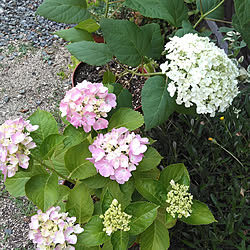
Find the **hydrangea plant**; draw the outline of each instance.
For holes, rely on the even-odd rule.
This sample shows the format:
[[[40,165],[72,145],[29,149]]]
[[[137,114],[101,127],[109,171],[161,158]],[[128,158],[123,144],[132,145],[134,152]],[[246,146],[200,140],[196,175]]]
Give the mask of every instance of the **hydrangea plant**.
[[[211,0],[195,1],[200,15],[195,24],[190,24],[186,1],[180,0],[155,1],[147,0],[124,0],[122,4],[142,14],[141,16],[165,20],[170,26],[174,27],[171,41],[166,43],[164,52],[164,42],[159,23],[150,23],[140,26],[131,21],[112,19],[113,14],[109,14],[110,1],[106,0],[104,16],[100,19],[87,8],[95,2],[89,4],[84,0],[45,0],[36,13],[57,22],[77,24],[72,28],[56,32],[60,36],[71,43],[66,47],[77,59],[92,65],[104,65],[113,60],[118,61],[124,70],[120,75],[132,74],[149,77],[146,81],[142,91],[142,103],[143,115],[132,109],[132,95],[115,81],[117,77],[107,70],[104,75],[104,84],[84,81],[68,92],[60,104],[65,128],[63,132],[59,133],[56,121],[50,113],[38,109],[18,130],[12,129],[9,121],[0,128],[0,169],[6,177],[5,186],[13,196],[27,196],[39,209],[38,213],[32,217],[30,237],[39,248],[72,249],[98,249],[101,245],[106,249],[126,250],[135,240],[139,241],[141,250],[167,249],[170,245],[169,230],[179,221],[193,225],[209,224],[216,221],[208,207],[189,193],[190,178],[187,170],[183,163],[170,165],[161,171],[157,168],[163,158],[152,145],[153,140],[142,135],[143,128],[150,129],[166,121],[173,112],[188,113],[209,113],[212,117],[216,111],[224,112],[238,92],[237,84],[235,80],[238,74],[237,69],[228,58],[226,54],[196,30],[201,21],[218,9],[223,7],[224,0],[216,1],[212,5],[204,4]],[[234,0],[236,9],[236,17],[233,22],[249,45],[249,37],[242,32],[247,22],[246,1]],[[101,29],[105,43],[95,43],[92,33]],[[158,68],[155,60],[159,60],[165,52],[167,61]],[[71,183],[70,187],[60,184],[62,180]]]

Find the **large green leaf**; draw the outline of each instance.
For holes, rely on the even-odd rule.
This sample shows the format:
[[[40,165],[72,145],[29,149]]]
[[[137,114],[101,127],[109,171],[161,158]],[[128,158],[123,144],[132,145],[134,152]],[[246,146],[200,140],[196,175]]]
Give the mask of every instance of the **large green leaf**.
[[[164,204],[166,200],[167,192],[162,184],[158,181],[150,179],[138,178],[139,179],[135,179],[135,183],[137,191],[146,199],[156,204],[160,205]]]
[[[52,134],[45,138],[45,139],[42,143],[40,149],[41,155],[43,159],[48,159],[53,153],[57,145],[61,144],[65,138],[65,137],[59,134]]]
[[[25,185],[32,176],[32,172],[28,171],[29,172],[19,171],[12,177],[11,178],[7,178],[5,182],[5,186],[7,190],[12,196],[16,197],[25,196]]]
[[[86,184],[89,188],[93,189],[97,189],[102,188],[109,182],[109,179],[100,175],[101,174],[97,174],[95,175],[90,177],[86,179],[82,180],[82,182]]]
[[[70,44],[66,46],[70,53],[74,56],[79,60],[88,64],[93,65],[101,66],[107,63],[112,59],[113,55],[106,44],[102,43],[97,43],[89,41],[80,41],[82,42],[77,42]]]
[[[56,203],[57,206],[60,206],[61,210],[61,212],[66,212],[66,202],[68,199],[69,194],[70,192],[70,188],[65,185],[59,185],[58,194],[58,199]]]
[[[133,235],[137,235],[141,233],[147,229],[153,222],[155,219],[157,215],[157,210],[159,206],[155,205],[155,204],[143,201],[139,202],[135,202],[130,204],[125,210],[126,213],[132,216],[130,224],[129,223],[130,227],[129,234]]]
[[[242,37],[247,44],[249,49],[250,47],[250,14],[249,16],[250,10],[250,0],[234,0],[235,11],[236,13],[233,17],[233,25],[236,29],[238,31],[241,33]]]
[[[110,85],[113,87],[113,91],[112,91],[116,96],[116,101],[117,105],[116,105],[115,109],[113,109],[109,112],[108,117],[111,117],[116,111],[122,107],[133,108],[132,101],[132,96],[130,92],[127,89],[123,88],[121,84],[117,83],[114,83]]]
[[[34,176],[26,183],[25,188],[26,196],[39,208],[43,211],[45,211],[55,204],[55,203],[58,199],[58,176],[54,173],[50,175],[49,174],[39,175]]]
[[[89,134],[84,132],[82,128],[76,128],[72,125],[70,123],[64,130],[63,135],[66,137],[64,141],[65,146],[68,148],[75,145],[79,144],[85,140]]]
[[[167,120],[170,115],[174,112],[175,108],[175,99],[171,98],[167,89],[167,85],[166,81],[163,77],[159,76],[154,77],[150,78],[146,81],[144,86],[142,90],[142,106],[145,122],[146,130],[154,127],[162,123]]]
[[[217,222],[216,221],[213,215],[207,206],[207,205],[197,200],[193,200],[192,208],[192,212],[190,216],[186,218],[184,217],[180,220],[188,224],[195,225],[209,224],[215,222]]]
[[[220,0],[201,0],[202,9],[203,13],[204,14],[213,9],[222,1]],[[223,20],[224,18],[224,8],[222,4],[221,6],[216,9],[210,14],[206,17],[210,18],[219,19]],[[200,4],[200,0],[196,0],[197,7],[199,11],[201,11]]]
[[[101,19],[100,23],[104,36],[106,42],[109,48],[118,59],[122,63],[135,67],[141,63],[143,56],[147,55],[151,43],[151,37],[149,33],[145,32],[141,29],[135,24],[129,21],[125,20]]]
[[[96,168],[94,166],[90,161],[85,159],[92,156],[88,148],[89,144],[86,139],[85,141],[80,144],[77,145],[70,148],[65,154],[65,165],[67,169],[68,169],[70,173],[69,178],[73,178],[84,179],[93,176],[97,174]]]
[[[141,27],[141,29],[145,32],[149,33],[151,36],[151,41],[149,50],[146,55],[148,57],[155,59],[160,59],[163,48],[164,41],[162,36],[159,24],[153,23],[152,24],[148,24],[144,26]]]
[[[133,175],[135,180],[142,179],[158,180],[158,179],[160,175],[160,170],[158,168],[154,168],[148,171],[136,171],[132,172]]]
[[[160,162],[163,158],[158,152],[155,148],[148,146],[148,148],[146,152],[145,151],[144,156],[142,160],[139,164],[136,169],[138,171],[147,171],[154,168],[158,166]]]
[[[140,241],[140,249],[143,250],[165,250],[169,248],[170,244],[169,235],[167,227],[160,221],[156,219],[152,225],[144,232],[141,234]]]
[[[149,0],[126,0],[125,3],[126,6],[140,12],[143,16],[145,16],[153,18],[163,19],[170,23],[172,25],[176,27],[180,27],[182,23],[183,20],[187,20],[188,16],[188,11],[186,6],[185,5],[183,0],[153,0],[155,1]]]
[[[69,42],[73,42],[88,41],[93,41],[93,39],[92,35],[88,32],[87,31],[76,28],[69,28],[71,29],[66,29],[57,31],[56,34],[57,35],[65,40]]]
[[[85,20],[80,22],[79,24],[74,27],[78,29],[84,30],[90,33],[97,31],[99,28],[100,27],[95,20],[90,18],[90,19]]]
[[[98,217],[100,216],[98,215],[94,216],[93,216],[89,222],[85,225],[83,233],[79,234],[78,237],[77,245],[75,246],[82,245],[89,247],[94,246],[98,246],[102,244],[109,239],[109,238],[106,233],[106,232],[103,231],[103,226],[102,219]]]
[[[103,215],[106,211],[107,210],[108,210],[111,204],[114,199],[113,195],[111,193],[107,187],[104,191],[104,192],[101,199],[102,211]]]
[[[86,0],[44,0],[44,1],[39,7],[35,13],[49,19],[58,22],[71,24],[69,23],[79,23],[79,22],[89,18],[90,14],[87,9],[87,5]]]
[[[51,166],[52,163],[54,169],[61,173],[62,175],[67,176],[69,175],[69,170],[66,168],[64,160],[65,153],[67,152],[67,149],[63,143],[61,143],[55,147],[54,151],[49,160],[45,160],[45,162],[44,163]]]
[[[58,130],[57,123],[53,116],[48,112],[38,109],[29,117],[29,119],[32,125],[39,125],[39,128],[35,131],[31,132],[31,137],[32,135],[33,141],[38,145],[36,146],[40,146],[43,140],[48,136],[52,134],[58,134]]]
[[[189,186],[190,184],[190,179],[189,174],[184,164],[182,163],[178,163],[180,164],[173,164],[168,166],[164,169],[162,170],[160,175],[159,182],[161,182],[165,187],[167,191],[170,186],[170,182],[173,178],[174,181],[184,185]]]
[[[124,231],[119,230],[115,232],[114,232],[111,237],[111,242],[113,246],[114,249],[117,250],[126,250],[128,249],[129,233]]]
[[[66,205],[66,208],[70,215],[70,216],[74,216],[77,218],[77,222],[81,224],[84,223],[88,222],[89,220],[92,216],[94,209],[93,201],[91,197],[88,189],[86,185],[82,183],[80,184],[75,186],[71,191],[68,197],[68,201]]]
[[[110,131],[114,128],[126,127],[130,131],[134,130],[142,126],[144,122],[144,118],[143,117],[140,113],[129,108],[121,108],[113,114],[109,122],[108,129],[108,131]]]

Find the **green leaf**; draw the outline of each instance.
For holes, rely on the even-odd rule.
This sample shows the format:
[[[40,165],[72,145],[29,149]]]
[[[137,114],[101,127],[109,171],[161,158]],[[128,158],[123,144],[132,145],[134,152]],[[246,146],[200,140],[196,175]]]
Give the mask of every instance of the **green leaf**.
[[[68,200],[68,196],[70,192],[70,188],[65,185],[59,185],[58,194],[58,199],[56,203],[57,206],[60,206],[61,210],[61,212],[66,212],[66,201]]]
[[[52,134],[45,138],[45,139],[42,143],[40,149],[41,155],[43,159],[48,159],[53,153],[57,145],[61,144],[65,138],[65,137],[59,134]]]
[[[100,175],[101,174],[98,174],[96,175],[83,180],[82,182],[86,184],[89,188],[93,189],[97,189],[102,188],[109,182],[109,179]]]
[[[89,247],[87,247],[80,243],[78,243],[78,240],[75,246],[74,244],[76,250],[100,250],[99,246]]]
[[[103,80],[103,84],[114,83],[116,79],[115,75],[110,71],[108,69],[105,73],[104,71]]]
[[[163,250],[168,249],[170,245],[169,234],[167,227],[161,222],[160,221],[156,219],[154,222],[146,231],[141,234],[140,241],[140,249],[143,250],[154,250],[159,249]]]
[[[55,34],[62,38],[66,41],[71,42],[79,42],[84,40],[85,41],[92,41],[94,40],[91,34],[84,30],[79,29],[75,27],[74,28],[66,29],[57,31]]]
[[[129,131],[135,130],[136,129],[142,126],[144,122],[144,118],[143,117],[140,113],[129,108],[121,108],[113,114],[109,122],[108,129],[108,131],[110,131],[114,128],[126,127]]]
[[[155,23],[151,23],[141,27],[142,30],[147,33],[150,34],[151,38],[150,46],[149,50],[146,55],[148,57],[155,59],[160,59],[163,48],[164,42],[163,38],[161,34],[160,25]]]
[[[88,189],[85,184],[81,183],[81,184],[75,186],[71,191],[68,197],[68,201],[66,205],[66,208],[69,213],[70,216],[74,216],[77,218],[77,222],[81,224],[84,223],[88,222],[91,217],[93,213],[94,209],[93,201],[88,190]]]
[[[203,13],[204,14],[216,7],[221,1],[222,0],[201,0],[202,7]],[[210,14],[207,16],[208,18],[219,19],[223,20],[224,18],[224,8],[223,4],[215,10]],[[200,0],[196,0],[196,4],[199,11],[200,11]]]
[[[95,20],[90,18],[90,19],[85,20],[80,22],[79,24],[75,26],[75,28],[87,31],[87,32],[92,33],[98,30],[100,27]]]
[[[77,42],[70,44],[66,46],[70,53],[74,56],[79,60],[88,64],[93,65],[101,66],[107,63],[112,59],[113,55],[105,43],[98,43],[87,41],[80,41],[82,42]]]
[[[197,33],[197,31],[193,29],[193,27],[189,21],[184,20],[182,23],[182,28],[177,30],[177,33],[176,31],[175,36],[182,37],[186,34],[191,33]]]
[[[107,187],[107,190],[106,188],[102,198],[102,213],[104,214],[108,209],[110,206],[114,198],[112,194],[111,193]]]
[[[138,171],[147,171],[156,167],[157,167],[163,158],[158,152],[155,148],[148,146],[148,148],[146,152],[145,151],[144,156],[142,160],[139,164],[136,169]]]
[[[132,9],[133,9],[140,12],[143,16],[160,19],[164,19],[172,25],[176,27],[180,27],[183,20],[187,20],[188,18],[188,11],[186,5],[185,5],[183,0],[164,0],[166,1],[158,0],[126,0],[125,5]]]
[[[117,250],[126,250],[128,249],[129,233],[124,231],[119,230],[115,232],[114,232],[111,237],[111,242],[113,246],[114,249]]]
[[[175,99],[171,98],[167,89],[167,85],[166,81],[163,77],[159,76],[154,77],[150,78],[146,81],[144,86],[142,90],[142,107],[144,115],[145,121],[146,130],[147,130],[161,124],[168,119],[170,115],[174,112],[175,108]]]
[[[7,177],[5,183],[5,187],[10,194],[15,197],[25,196],[25,185],[33,175],[31,171],[19,171],[12,177]]]
[[[26,196],[39,208],[44,212],[52,206],[53,206],[58,199],[58,176],[54,173],[50,175],[49,174],[39,175],[34,176],[26,183],[25,188]]]
[[[34,149],[37,150],[42,143],[45,138],[52,134],[58,134],[58,130],[57,123],[53,116],[48,112],[38,109],[29,117],[29,119],[32,125],[39,125],[39,128],[35,131],[31,132],[31,136],[33,139],[33,140],[37,145],[38,147]]]
[[[83,20],[87,19],[91,16],[87,9],[87,5],[86,0],[45,0],[39,7],[36,12],[36,14],[43,16],[48,19],[57,22],[65,23],[70,24],[78,23]]]
[[[141,29],[135,24],[131,22],[126,20],[122,20],[106,19],[102,18],[100,22],[101,28],[104,35],[105,40],[109,48],[118,59],[122,63],[134,67],[138,66],[142,62],[142,57],[147,55],[149,48],[151,44],[151,38],[149,33],[145,32]]]
[[[159,206],[156,205],[152,203],[142,201],[140,202],[135,202],[130,204],[125,210],[126,213],[132,216],[130,224],[129,223],[130,227],[129,234],[133,235],[137,235],[141,233],[147,229],[153,222],[155,219],[157,215],[157,210]]]
[[[193,115],[191,114],[196,114],[196,105],[194,105],[188,108],[186,108],[184,104],[181,105],[175,104],[175,111],[182,114],[188,114]]]
[[[88,148],[89,144],[86,139],[83,143],[77,145],[72,147],[66,152],[65,157],[65,165],[67,169],[68,169],[70,173],[69,178],[74,178],[83,179],[96,175],[97,173],[96,169],[93,164],[88,160],[86,160],[87,157],[91,158],[91,154]]]
[[[94,246],[98,246],[102,244],[108,240],[109,238],[106,233],[106,232],[103,231],[103,226],[102,219],[98,217],[100,216],[98,215],[94,216],[93,216],[89,222],[85,225],[83,233],[79,234],[76,246],[80,245],[79,244],[83,245],[82,244],[88,247]]]
[[[109,240],[105,242],[101,249],[98,250],[113,250],[113,246],[112,245],[111,240]]]
[[[233,21],[233,25],[237,31],[241,33],[242,37],[248,46],[249,49],[250,47],[250,15],[249,17],[250,9],[250,0],[234,0],[235,12],[237,13],[233,16],[232,23]]]
[[[116,104],[117,102],[116,108],[111,110],[108,115],[109,117],[118,110],[122,107],[133,108],[132,101],[132,96],[130,92],[127,89],[123,88],[121,84],[117,83],[112,83],[114,84],[110,84],[114,87],[113,92],[116,96]]]
[[[180,164],[173,164],[168,166],[164,169],[161,172],[160,179],[159,177],[159,182],[161,182],[165,187],[167,191],[170,186],[170,182],[173,178],[174,181],[184,185],[189,186],[190,184],[190,179],[189,174],[184,164],[182,163],[178,163]]]
[[[164,187],[160,182],[155,180],[149,179],[137,178],[139,179],[135,179],[135,183],[137,191],[146,199],[156,204],[160,205],[164,204],[166,200],[167,192]]]
[[[142,172],[144,171],[138,171],[132,172],[133,175],[136,181],[138,179],[143,179],[158,180],[158,179],[160,175],[160,170],[158,168],[154,168],[148,171]]]
[[[52,161],[53,167],[54,167],[56,171],[61,172],[59,173],[65,176],[68,176],[69,174],[69,170],[66,168],[64,160],[65,153],[66,153],[68,149],[65,147],[63,143],[58,145],[57,145],[54,150],[54,151],[49,160],[45,160],[45,164],[50,165]]]
[[[87,138],[89,134],[84,132],[82,128],[75,128],[73,125],[69,124],[65,129],[63,133],[64,136],[66,137],[64,141],[65,146],[68,148],[81,143]]]
[[[192,208],[192,212],[190,216],[186,218],[184,217],[180,219],[182,221],[188,224],[194,225],[198,225],[209,224],[215,222],[217,222],[216,221],[213,215],[207,206],[207,205],[197,200],[193,200]]]

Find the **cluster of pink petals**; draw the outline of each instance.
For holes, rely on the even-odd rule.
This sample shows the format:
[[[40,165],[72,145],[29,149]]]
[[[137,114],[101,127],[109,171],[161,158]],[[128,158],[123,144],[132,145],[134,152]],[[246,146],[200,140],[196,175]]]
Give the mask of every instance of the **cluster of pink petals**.
[[[120,184],[124,184],[132,176],[130,172],[136,170],[136,167],[142,159],[144,155],[143,153],[147,150],[147,146],[144,144],[149,144],[148,138],[141,138],[141,136],[136,134],[133,132],[130,133],[126,127],[120,127],[122,128],[114,129],[110,132],[104,135],[100,133],[97,138],[92,145],[89,146],[89,149],[92,154],[92,158],[86,158],[93,163],[97,170],[102,176],[106,177],[110,177],[110,179],[115,180]]]
[[[14,176],[19,166],[27,170],[29,163],[29,159],[28,155],[31,154],[29,150],[36,147],[36,144],[32,140],[29,133],[38,129],[38,125],[31,126],[29,119],[27,122],[21,118],[13,120],[8,120],[0,126],[0,169],[6,180],[6,176],[10,177]]]
[[[44,213],[40,210],[38,210],[37,214],[31,217],[31,222],[29,225],[30,229],[29,235],[29,239],[33,241],[34,244],[37,244],[37,249],[43,250],[44,249],[54,249],[59,250],[64,249],[71,250],[76,249],[69,244],[76,244],[77,240],[77,235],[85,230],[78,224],[74,225],[75,221],[76,221],[76,217],[68,217],[68,213],[59,213],[61,207],[57,206],[58,207],[52,207]]]
[[[116,95],[108,93],[108,88],[104,87],[102,83],[92,83],[85,80],[81,83],[80,83],[75,87],[68,91],[67,91],[66,95],[60,104],[60,110],[62,113],[62,117],[66,116],[66,118],[71,124],[77,128],[82,126],[86,133],[90,132],[92,126],[94,130],[104,129],[108,127],[108,122],[105,118],[112,108],[116,107]]]

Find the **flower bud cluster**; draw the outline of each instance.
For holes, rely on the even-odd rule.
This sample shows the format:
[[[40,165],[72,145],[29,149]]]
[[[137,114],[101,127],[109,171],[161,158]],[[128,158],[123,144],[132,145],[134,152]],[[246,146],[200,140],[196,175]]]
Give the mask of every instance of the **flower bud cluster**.
[[[196,34],[187,34],[180,38],[176,37],[170,38],[171,41],[166,44],[165,48],[167,52],[166,57],[167,61],[159,66],[170,80],[167,90],[172,98],[176,93],[176,103],[180,105],[184,103],[185,107],[190,107],[196,104],[196,112],[199,114],[205,114],[209,113],[211,117],[215,116],[215,111],[223,112],[231,105],[233,100],[239,92],[236,79],[239,75],[239,71],[237,67],[228,57],[223,50],[219,48],[206,37],[200,37]]]
[[[37,214],[31,217],[31,223],[28,225],[30,226],[29,239],[33,241],[34,244],[38,244],[36,249],[46,250],[53,249],[59,250],[63,249],[67,249],[71,250],[76,249],[69,244],[76,244],[77,240],[76,234],[79,234],[85,230],[78,225],[80,224],[74,225],[77,217],[68,217],[68,213],[59,213],[61,207],[57,206],[58,207],[52,207],[44,213],[40,210],[38,210]]]
[[[187,217],[185,218],[189,217],[192,212],[192,211],[191,207],[193,203],[192,201],[193,197],[188,191],[189,187],[185,185],[181,185],[177,183],[175,184],[174,180],[170,180],[170,185],[172,186],[172,190],[167,194],[167,199],[166,201],[169,205],[166,209],[167,212],[170,213],[173,218],[175,218],[177,213],[178,218]]]
[[[66,118],[71,124],[77,128],[82,126],[86,133],[90,132],[92,125],[94,130],[104,129],[108,127],[108,122],[105,118],[112,108],[116,107],[116,96],[113,94],[108,94],[108,88],[104,87],[102,83],[92,83],[85,80],[81,83],[80,83],[75,87],[68,91],[67,91],[66,95],[60,104],[60,110],[62,113],[62,117],[66,116]]]
[[[6,180],[6,176],[10,177],[14,176],[19,166],[25,169],[29,168],[28,167],[30,158],[27,156],[31,153],[29,150],[36,147],[36,144],[32,140],[29,133],[38,129],[38,125],[32,126],[29,120],[25,121],[21,118],[18,119],[5,121],[0,127],[0,169]]]
[[[92,158],[86,158],[93,163],[97,170],[102,176],[106,177],[110,177],[110,179],[115,180],[120,184],[124,184],[132,176],[130,172],[136,170],[136,167],[142,159],[144,155],[143,153],[147,150],[147,146],[144,144],[148,144],[149,142],[147,138],[141,138],[141,136],[134,133],[135,132],[130,133],[127,128],[123,127],[116,129],[112,129],[112,131],[104,135],[103,134],[99,134],[93,144],[89,146],[89,149],[92,154]]]
[[[118,200],[114,199],[111,204],[107,211],[103,214],[105,215],[100,215],[100,218],[103,219],[103,224],[104,226],[103,231],[105,231],[109,236],[114,232],[118,230],[127,231],[131,230],[130,229],[129,225],[128,225],[132,216],[127,214],[126,213],[121,211],[121,204],[118,204]]]

